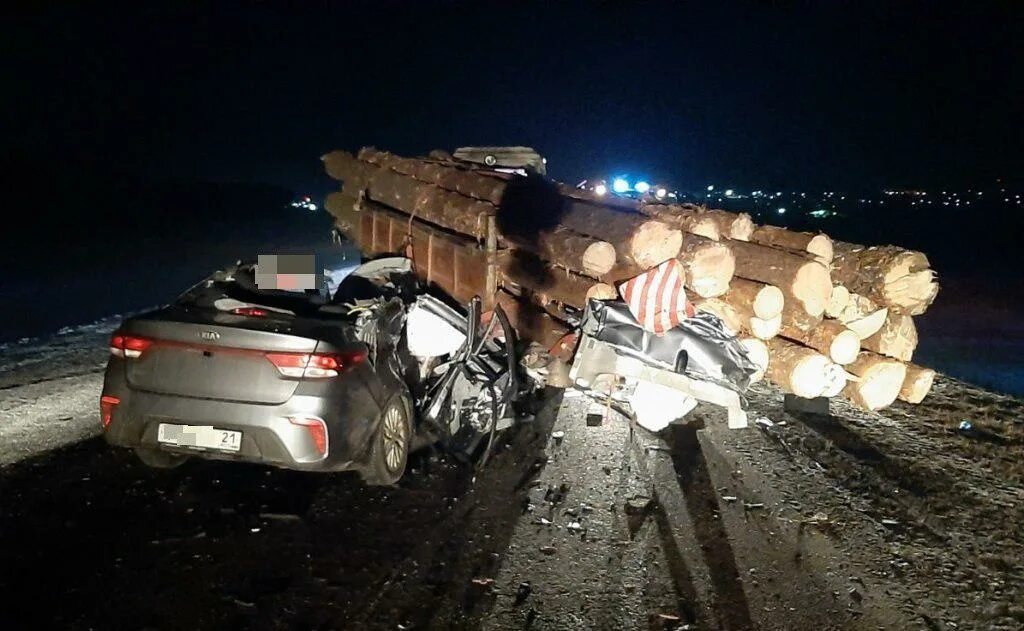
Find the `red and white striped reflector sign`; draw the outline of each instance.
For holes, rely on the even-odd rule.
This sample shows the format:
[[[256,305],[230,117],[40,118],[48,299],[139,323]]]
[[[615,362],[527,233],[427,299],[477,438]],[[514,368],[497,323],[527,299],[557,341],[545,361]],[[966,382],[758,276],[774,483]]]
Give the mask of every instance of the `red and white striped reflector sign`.
[[[661,336],[694,312],[687,303],[683,285],[685,271],[677,259],[670,259],[657,266],[619,285],[619,293],[627,304],[632,314],[644,329]]]

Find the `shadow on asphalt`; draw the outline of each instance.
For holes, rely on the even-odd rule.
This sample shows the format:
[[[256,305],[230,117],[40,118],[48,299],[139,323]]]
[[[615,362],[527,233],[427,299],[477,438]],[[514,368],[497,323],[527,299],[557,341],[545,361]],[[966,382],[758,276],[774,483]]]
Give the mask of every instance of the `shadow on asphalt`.
[[[353,474],[306,474],[241,464],[197,461],[171,471],[148,470],[128,451],[109,448],[98,438],[0,469],[0,628],[278,628],[394,628],[399,623],[415,626],[474,626],[491,604],[472,590],[472,577],[496,571],[521,511],[529,481],[544,467],[542,455],[561,397],[551,397],[535,422],[510,433],[480,475],[435,458],[418,457],[398,488],[367,488]]]

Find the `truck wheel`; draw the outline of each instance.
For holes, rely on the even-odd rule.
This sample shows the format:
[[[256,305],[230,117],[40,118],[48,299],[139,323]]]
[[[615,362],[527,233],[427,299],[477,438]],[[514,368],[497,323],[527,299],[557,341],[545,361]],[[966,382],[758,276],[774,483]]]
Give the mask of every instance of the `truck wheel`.
[[[139,447],[135,451],[139,459],[150,468],[167,469],[175,468],[185,463],[190,457],[185,455],[171,453],[156,449]]]
[[[393,485],[402,477],[407,462],[412,433],[412,406],[406,393],[402,392],[393,396],[382,412],[377,430],[372,440],[368,462],[361,472],[362,478],[367,485]]]

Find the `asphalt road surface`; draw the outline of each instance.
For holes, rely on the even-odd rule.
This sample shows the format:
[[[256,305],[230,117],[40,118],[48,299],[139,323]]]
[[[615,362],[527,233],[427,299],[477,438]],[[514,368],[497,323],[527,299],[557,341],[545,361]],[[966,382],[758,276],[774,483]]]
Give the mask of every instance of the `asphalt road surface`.
[[[1019,629],[1024,621],[1024,489],[1021,402],[942,378],[926,405],[868,414],[835,404],[832,418],[783,413],[778,392],[762,385],[751,393],[751,418],[769,419],[744,430],[727,430],[721,414],[700,407],[683,423],[655,437],[612,412],[596,427],[584,422],[589,400],[572,390],[544,395],[534,416],[504,436],[494,457],[480,472],[428,452],[417,455],[399,487],[367,488],[353,475],[311,475],[229,463],[193,462],[173,471],[149,471],[129,452],[107,447],[98,436],[96,402],[111,320],[42,340],[29,340],[0,347],[0,627],[91,629],[377,629],[448,628],[523,629],[966,629]],[[956,430],[965,416],[974,421],[970,433]]]

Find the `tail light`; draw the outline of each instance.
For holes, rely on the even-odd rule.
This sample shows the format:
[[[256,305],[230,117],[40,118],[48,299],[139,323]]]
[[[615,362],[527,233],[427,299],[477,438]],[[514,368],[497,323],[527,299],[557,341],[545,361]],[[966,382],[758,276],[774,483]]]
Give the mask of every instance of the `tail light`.
[[[111,337],[109,349],[111,354],[118,357],[133,358],[138,358],[147,349],[153,344],[152,340],[145,338],[117,332],[115,332]]]
[[[118,397],[110,395],[102,395],[100,401],[101,420],[104,431],[108,428],[112,420],[113,413],[120,401]]]
[[[283,376],[298,378],[328,378],[338,376],[342,370],[349,367],[362,362],[368,357],[365,350],[352,352],[344,353],[267,353],[266,357],[278,370]]]
[[[312,439],[317,450],[321,456],[326,456],[328,447],[328,435],[325,421],[319,417],[307,416],[294,416],[287,419],[294,425],[304,427]]]
[[[259,307],[239,307],[232,310],[232,314],[254,317],[265,317],[269,314],[267,310]]]

